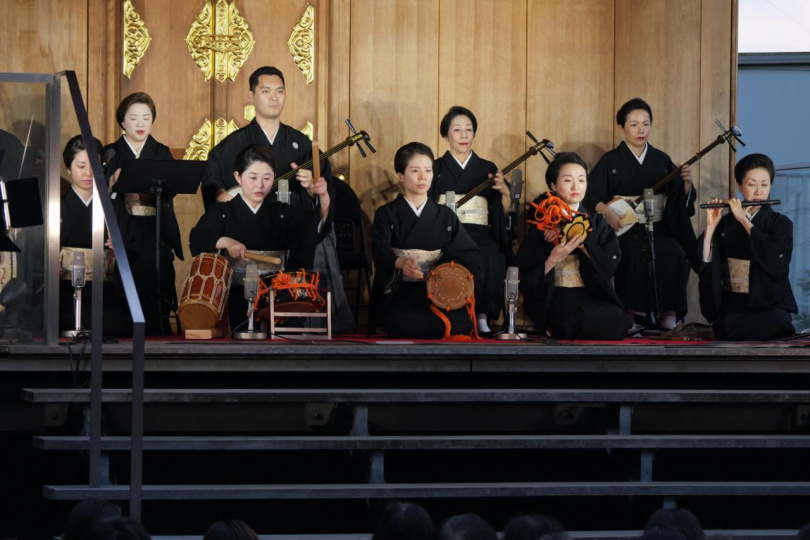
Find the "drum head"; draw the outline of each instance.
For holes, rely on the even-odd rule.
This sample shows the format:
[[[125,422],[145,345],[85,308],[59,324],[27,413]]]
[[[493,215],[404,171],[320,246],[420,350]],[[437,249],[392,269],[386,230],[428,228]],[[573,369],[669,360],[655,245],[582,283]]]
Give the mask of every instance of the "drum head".
[[[588,217],[583,215],[577,215],[562,228],[561,240],[566,242],[570,239],[578,235],[581,235],[583,241],[585,240],[591,227]]]
[[[473,296],[474,292],[474,283],[472,274],[462,265],[455,263],[446,263],[436,267],[430,274],[427,280],[427,286],[428,298],[438,307],[445,310],[452,310],[464,307]]]

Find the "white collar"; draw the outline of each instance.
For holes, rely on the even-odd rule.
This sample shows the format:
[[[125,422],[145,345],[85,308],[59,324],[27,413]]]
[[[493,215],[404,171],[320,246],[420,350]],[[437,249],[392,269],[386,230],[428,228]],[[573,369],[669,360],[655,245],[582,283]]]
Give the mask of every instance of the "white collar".
[[[473,151],[471,150],[464,162],[461,162],[455,155],[451,153],[451,155],[461,168],[463,170],[469,162],[473,154]]]
[[[645,142],[645,146],[643,151],[640,156],[635,154],[635,153],[627,142],[625,140],[625,143],[633,156],[638,160],[639,164],[643,164],[645,158],[649,147],[649,143]]]
[[[274,140],[277,136],[280,129],[280,123],[275,132],[271,137],[263,127],[257,121],[257,123],[269,141],[272,147],[273,143],[274,145]]]
[[[145,139],[139,150],[136,151],[135,149],[128,139],[125,134],[123,137],[125,141],[135,156],[136,159],[139,159],[141,153],[146,143]]]
[[[749,221],[753,222],[754,217],[758,214],[760,210],[758,210],[752,214],[750,214],[747,212],[746,211],[746,216],[749,220]]]
[[[262,205],[264,201],[260,202],[258,206],[254,207],[245,199],[244,194],[239,195],[241,199],[250,210],[255,214],[257,214]]]
[[[581,205],[581,203],[577,203],[575,206],[571,205],[569,205],[570,208],[575,211],[579,211],[579,209]]]
[[[427,199],[423,203],[418,209],[411,201],[406,198],[408,197],[403,196],[403,198],[407,203],[412,210],[413,210],[417,217],[420,217],[422,212],[426,206],[427,200]]]
[[[75,186],[71,186],[71,187],[76,195],[85,205],[89,207],[92,201],[93,196],[92,193],[89,199],[84,199],[80,193],[75,189]]]

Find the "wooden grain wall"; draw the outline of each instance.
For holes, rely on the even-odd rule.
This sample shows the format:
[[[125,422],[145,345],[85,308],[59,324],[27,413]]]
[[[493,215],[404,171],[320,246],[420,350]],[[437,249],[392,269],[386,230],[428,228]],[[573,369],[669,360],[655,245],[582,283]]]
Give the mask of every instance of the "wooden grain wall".
[[[253,30],[256,47],[234,83],[205,83],[182,42],[192,19],[203,6],[203,0],[133,0],[154,38],[145,58],[129,81],[121,76],[122,0],[8,0],[12,5],[0,22],[0,71],[50,72],[75,68],[85,93],[93,127],[105,143],[119,134],[114,118],[115,106],[123,96],[138,89],[151,93],[159,107],[154,136],[180,153],[206,117],[226,116],[242,126],[248,74],[259,65],[277,65],[287,74],[288,98],[283,121],[299,128],[311,120],[323,149],[346,138],[345,117],[370,133],[378,152],[364,159],[354,148],[333,157],[333,169],[344,173],[359,196],[368,215],[398,192],[392,165],[394,152],[403,143],[417,139],[430,145],[440,155],[447,148],[438,131],[439,119],[452,104],[469,106],[478,116],[479,130],[474,148],[481,155],[503,166],[527,149],[526,130],[554,142],[558,150],[579,151],[590,165],[621,140],[614,119],[616,108],[633,96],[645,97],[655,111],[651,143],[667,151],[676,162],[685,160],[716,137],[715,117],[727,124],[735,122],[736,80],[736,0],[309,0],[235,0],[238,7]],[[286,49],[287,37],[308,3],[316,6],[316,83],[306,85]],[[731,156],[727,149],[718,149],[693,168],[701,200],[729,193]],[[527,197],[545,190],[545,163],[535,156],[524,165]],[[192,201],[180,209],[185,230],[194,222],[199,203]],[[0,88],[0,122],[14,109],[13,96]]]

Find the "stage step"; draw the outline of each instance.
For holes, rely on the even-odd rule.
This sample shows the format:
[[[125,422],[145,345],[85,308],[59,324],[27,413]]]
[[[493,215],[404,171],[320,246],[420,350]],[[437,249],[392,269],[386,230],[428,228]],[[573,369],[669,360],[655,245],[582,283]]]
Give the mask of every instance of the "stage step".
[[[437,435],[392,436],[146,436],[143,440],[143,449],[153,451],[245,451],[268,450],[428,450],[545,449],[783,449],[810,448],[810,436],[804,435],[550,435],[539,434],[535,435]],[[45,450],[89,450],[89,436],[34,436],[33,447]],[[106,451],[129,451],[131,439],[127,436],[106,436],[101,438],[101,450]]]
[[[144,399],[147,403],[304,403],[315,402],[358,403],[603,403],[810,403],[810,390],[727,390],[705,389],[695,390],[649,389],[645,390],[633,389],[604,390],[600,389],[433,389],[226,389],[161,389],[151,388],[145,390]],[[87,389],[27,388],[22,390],[23,400],[39,403],[89,403],[91,392]],[[131,389],[103,389],[102,400],[108,403],[125,403],[131,401]]]
[[[742,530],[705,530],[706,537],[721,536],[749,540],[794,540],[798,531],[794,529],[746,529]],[[643,532],[639,530],[614,530],[610,531],[567,531],[566,534],[569,538],[586,540],[638,540]],[[258,535],[260,540],[371,540],[372,534],[330,534],[308,535]],[[200,535],[176,536],[153,536],[151,540],[200,540]],[[498,538],[503,538],[502,533],[498,533]]]
[[[487,483],[359,484],[296,484],[274,485],[143,485],[142,490],[143,500],[284,500],[307,499],[390,499],[528,497],[567,497],[636,496],[672,497],[691,496],[743,496],[747,497],[778,496],[810,496],[810,483],[806,482],[558,482],[502,483]],[[43,496],[55,500],[82,500],[88,498],[100,498],[108,500],[127,500],[130,494],[128,485],[108,485],[97,487],[85,485],[47,485],[43,487]]]

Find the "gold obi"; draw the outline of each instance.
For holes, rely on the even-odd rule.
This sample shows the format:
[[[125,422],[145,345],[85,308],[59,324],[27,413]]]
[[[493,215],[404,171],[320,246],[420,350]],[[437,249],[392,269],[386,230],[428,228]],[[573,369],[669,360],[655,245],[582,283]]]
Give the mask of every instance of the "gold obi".
[[[488,226],[489,210],[487,200],[481,196],[475,196],[456,210],[457,215],[461,223]],[[441,194],[439,200],[439,204],[444,205],[446,204],[445,194]],[[464,194],[456,194],[456,199],[459,200],[465,196]]]
[[[578,256],[571,254],[566,257],[554,266],[554,283],[555,287],[572,288],[580,288],[585,286],[580,273],[580,261]]]
[[[127,193],[125,196],[125,206],[128,213],[134,216],[156,216],[157,212],[155,205],[155,199],[153,195],[149,193]]]
[[[663,213],[666,202],[666,198],[664,194],[654,194],[655,207],[655,211],[653,219],[653,223],[660,222],[663,217]],[[636,207],[635,210],[639,223],[643,224],[647,222],[647,218],[645,212],[645,207],[643,201]],[[639,196],[634,196],[618,195],[623,199],[631,203],[635,201]]]
[[[748,294],[750,290],[749,288],[750,284],[749,278],[750,268],[750,260],[727,258],[722,266],[723,270],[723,290],[731,292]]]
[[[66,271],[61,273],[61,279],[70,281],[73,263],[73,256],[74,252],[83,252],[85,260],[85,281],[93,281],[93,272],[92,249],[71,247],[62,247],[60,251],[60,262],[61,268]],[[112,279],[115,262],[113,251],[108,249],[104,249],[103,281],[111,281]]]
[[[392,250],[396,256],[415,260],[419,266],[421,271],[427,275],[434,267],[436,262],[440,257],[442,253],[441,250],[434,250],[430,251],[417,249],[406,249],[392,248]],[[415,279],[403,275],[403,281],[420,281]]]

